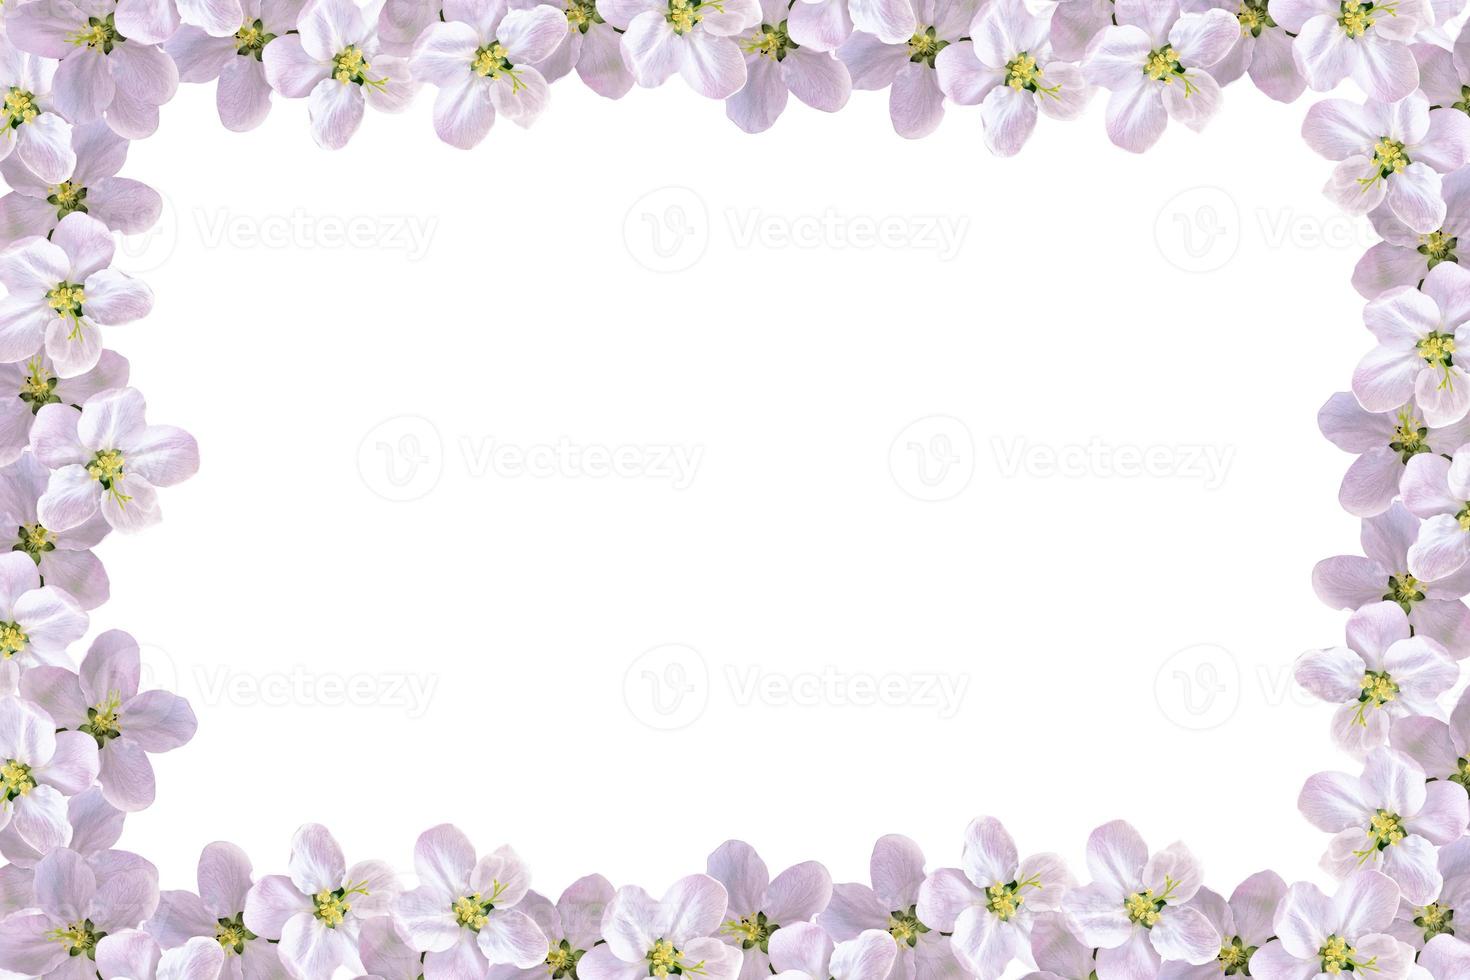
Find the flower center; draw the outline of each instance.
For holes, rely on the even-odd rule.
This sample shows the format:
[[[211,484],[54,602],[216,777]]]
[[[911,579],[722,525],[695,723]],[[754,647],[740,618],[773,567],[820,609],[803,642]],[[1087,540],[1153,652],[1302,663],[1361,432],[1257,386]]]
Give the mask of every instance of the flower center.
[[[478,892],[459,898],[453,903],[451,908],[457,923],[461,926],[477,932],[487,924],[489,911],[493,908],[492,903],[483,900]]]
[[[605,22],[596,9],[595,0],[567,0],[566,15],[570,27],[585,35],[593,25]]]
[[[1248,946],[1237,936],[1230,939],[1221,946],[1217,959],[1224,976],[1249,976],[1248,967],[1251,956],[1256,952],[1257,946]]]
[[[1150,888],[1126,897],[1123,908],[1131,922],[1151,929],[1159,920],[1161,912],[1167,901],[1156,896]]]
[[[1417,251],[1428,258],[1428,268],[1432,269],[1441,262],[1457,262],[1455,251],[1457,244],[1457,237],[1446,235],[1441,229],[1422,236]]]
[[[221,918],[217,920],[216,933],[216,939],[227,955],[243,955],[246,943],[257,938],[255,934],[243,925],[243,913],[232,918]]]
[[[682,35],[690,31],[703,19],[705,7],[722,13],[723,8],[717,0],[669,0],[668,12],[666,18],[673,28],[676,34]]]
[[[1389,448],[1400,454],[1402,462],[1407,463],[1414,455],[1430,451],[1425,439],[1428,431],[1421,420],[1414,416],[1410,409],[1403,409],[1398,413],[1396,426]]]
[[[704,961],[691,965],[683,963],[683,953],[667,940],[660,938],[648,952],[649,976],[662,978],[671,975],[701,975],[706,972]]]
[[[1369,846],[1363,850],[1353,852],[1364,863],[1374,855],[1402,841],[1407,835],[1399,815],[1380,809],[1373,816],[1366,831],[1369,838]]]
[[[1411,162],[1405,151],[1403,142],[1382,136],[1374,145],[1372,164],[1382,179],[1403,171]]]
[[[252,22],[241,26],[235,34],[235,40],[238,56],[253,57],[258,61],[263,60],[263,48],[277,36],[267,31],[262,21],[257,18]]]
[[[1403,573],[1399,575],[1390,575],[1388,582],[1388,590],[1382,597],[1383,601],[1389,601],[1396,602],[1407,613],[1411,611],[1413,604],[1424,600],[1425,594],[1419,587],[1419,583],[1415,577],[1407,573]]]
[[[123,477],[125,457],[118,449],[98,450],[87,466],[87,470],[90,476],[101,483],[105,488],[112,489],[116,483]]]
[[[15,128],[34,119],[40,111],[31,92],[12,86],[5,96],[2,110],[9,128]]]
[[[118,711],[121,706],[121,698],[113,693],[107,701],[87,708],[88,721],[80,726],[78,730],[92,735],[97,742],[99,748],[104,748],[107,741],[117,738],[120,734]]]
[[[84,955],[91,959],[95,959],[95,948],[98,941],[108,934],[96,930],[94,925],[90,919],[84,919],[70,924],[64,928],[52,929],[44,935],[47,940],[59,943],[66,947],[70,956],[75,957]]]
[[[0,660],[9,660],[24,650],[28,643],[28,636],[17,623],[12,622],[0,623]]]
[[[1025,880],[1014,880],[1007,883],[994,883],[986,889],[986,908],[1002,921],[1009,921],[1021,908],[1024,902],[1023,890],[1027,888],[1042,888],[1040,876],[1033,876]]]
[[[1184,74],[1184,69],[1180,63],[1177,54],[1170,44],[1150,52],[1145,61],[1144,72],[1151,80],[1172,83],[1174,76]]]
[[[1018,91],[1023,90],[1035,92],[1043,73],[1035,58],[1028,53],[1022,52],[1008,62],[1005,67],[1006,72],[1004,82],[1009,87]]]
[[[1357,39],[1366,34],[1374,25],[1378,16],[1384,14],[1396,16],[1396,3],[1379,4],[1362,0],[1344,0],[1340,5],[1340,13],[1338,22],[1349,39]]]
[[[47,292],[45,297],[48,307],[52,309],[58,317],[71,322],[73,326],[68,338],[74,340],[79,336],[80,322],[84,314],[83,307],[85,300],[84,285],[62,281]]]
[[[1453,921],[1454,909],[1435,903],[1415,909],[1414,924],[1422,929],[1426,943],[1438,935],[1454,935]]]
[[[1362,962],[1357,959],[1357,951],[1346,940],[1334,935],[1329,937],[1319,951],[1322,972],[1335,975],[1345,972],[1354,973],[1360,971],[1377,971],[1376,956]]]
[[[43,554],[56,550],[52,533],[43,526],[38,524],[20,525],[17,530],[17,541],[10,550],[25,552],[39,566]]]
[[[54,390],[58,380],[42,363],[38,356],[26,364],[27,373],[18,392],[18,397],[30,407],[33,414],[37,413],[40,408],[48,404],[60,403],[61,399],[56,395]]]
[[[1416,343],[1416,347],[1419,354],[1428,366],[1447,370],[1453,364],[1453,357],[1456,351],[1456,343],[1454,335],[1435,331],[1428,334]]]
[[[1242,34],[1249,34],[1254,37],[1259,37],[1264,30],[1277,26],[1269,14],[1267,0],[1242,0],[1237,16],[1242,29]]]
[[[754,53],[778,62],[784,60],[787,51],[796,49],[800,46],[793,43],[789,37],[787,21],[783,20],[778,25],[762,24],[757,35],[742,44],[747,53]]]
[[[758,912],[753,915],[727,921],[722,928],[723,932],[738,939],[742,949],[747,950],[758,947],[762,952],[769,952],[768,945],[770,935],[780,927],[776,924],[768,922],[765,912]]]
[[[509,60],[507,50],[498,40],[477,49],[471,63],[471,70],[479,76],[495,79],[506,78],[510,80],[513,92],[526,87],[520,78],[520,73]]]
[[[573,949],[568,941],[564,939],[556,946],[550,947],[545,962],[553,980],[562,980],[567,977],[576,980],[576,967],[585,951]]]
[[[66,40],[76,46],[85,46],[100,50],[105,54],[110,54],[116,44],[127,40],[117,31],[114,21],[114,15],[110,13],[103,18],[93,17],[88,18],[86,27],[68,36]]]
[[[935,60],[939,52],[948,46],[948,41],[938,38],[936,28],[931,26],[922,29],[914,34],[907,43],[910,62],[927,64],[931,68],[935,67]]]
[[[87,195],[87,188],[69,181],[65,181],[49,189],[50,193],[47,198],[48,203],[56,207],[58,220],[73,212],[87,213],[88,209],[85,202]]]
[[[1394,700],[1399,690],[1399,686],[1393,682],[1388,672],[1369,671],[1364,674],[1361,684],[1360,703],[1380,707]]]
[[[387,78],[374,79],[368,76],[370,65],[361,49],[356,44],[348,46],[336,54],[333,59],[332,76],[342,84],[354,84],[371,87],[381,90],[386,86]]]
[[[352,906],[348,898],[353,892],[344,888],[334,890],[323,890],[313,896],[314,916],[323,922],[326,927],[335,928],[343,923]]]
[[[0,765],[0,797],[8,802],[25,795],[37,785],[29,767],[24,763],[11,759]]]
[[[891,912],[887,930],[892,937],[901,945],[912,947],[916,947],[920,936],[930,931],[928,927],[917,917],[915,905],[908,909]]]

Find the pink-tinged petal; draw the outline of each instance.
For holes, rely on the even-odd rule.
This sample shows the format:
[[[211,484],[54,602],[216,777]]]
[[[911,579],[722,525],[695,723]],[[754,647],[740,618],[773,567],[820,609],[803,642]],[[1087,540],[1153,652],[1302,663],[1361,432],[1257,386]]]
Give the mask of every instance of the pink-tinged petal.
[[[732,38],[715,36],[705,31],[693,31],[682,38],[679,72],[684,81],[697,93],[712,99],[725,99],[735,94],[744,86],[747,74],[745,61],[736,42]]]
[[[1357,517],[1372,517],[1383,513],[1389,508],[1398,492],[1404,469],[1404,465],[1399,454],[1386,445],[1368,451],[1352,462],[1345,474],[1339,489],[1339,501],[1347,512]]]
[[[978,904],[983,905],[986,900],[984,894],[958,869],[946,868],[937,870],[928,876],[920,888],[916,911],[919,919],[931,928],[946,932],[953,932],[957,921],[965,910]]]
[[[10,292],[39,300],[43,294],[65,279],[70,267],[70,259],[59,246],[43,238],[35,238],[17,244],[0,253],[0,281]]]
[[[1166,130],[1168,116],[1158,84],[1139,84],[1130,88],[1115,90],[1109,98],[1106,110],[1106,123],[1109,136],[1114,144],[1131,152],[1142,152],[1153,146]]]
[[[1408,554],[1408,570],[1423,581],[1430,582],[1449,576],[1465,566],[1470,559],[1470,535],[1460,528],[1459,520],[1450,515],[1442,514],[1428,518],[1421,527],[1420,536]]]
[[[548,944],[547,938],[533,920],[517,908],[493,910],[486,924],[479,932],[477,938],[479,948],[491,965],[503,964],[525,969],[544,963]]]
[[[1362,659],[1350,650],[1340,647],[1303,653],[1294,666],[1294,676],[1298,684],[1315,696],[1329,703],[1336,704],[1357,700],[1363,681],[1364,665]]]
[[[314,894],[323,890],[333,890],[342,886],[346,873],[345,861],[338,843],[326,828],[318,824],[307,824],[299,828],[292,840],[290,867],[290,875],[298,890],[306,894]]]
[[[135,180],[117,177],[105,177],[90,187],[88,199],[89,213],[113,230],[129,234],[141,233],[152,227],[159,219],[162,209],[162,200],[157,191]]]
[[[243,911],[247,896],[252,886],[252,865],[246,853],[238,846],[228,842],[212,842],[202,850],[197,868],[197,881],[200,899],[210,914],[216,918],[232,918]]]
[[[727,906],[727,895],[724,886],[708,875],[698,874],[684,877],[672,884],[660,900],[658,922],[661,934],[677,946],[682,946],[688,941],[713,934],[724,919]]]
[[[137,742],[146,752],[153,753],[166,752],[181,746],[189,741],[197,731],[197,721],[187,701],[167,691],[149,690],[125,703],[122,721],[126,726],[124,737]]]
[[[831,876],[824,866],[813,860],[792,866],[779,874],[770,884],[765,904],[765,910],[772,921],[781,924],[810,920],[829,905],[832,888]]]
[[[893,45],[906,43],[920,26],[917,16],[909,0],[849,0],[849,13],[855,29],[872,36],[885,44]]]
[[[152,309],[153,295],[147,286],[113,269],[105,269],[88,276],[85,285],[86,304],[86,315],[97,323],[105,326],[129,323],[146,316]]]
[[[1374,121],[1360,104],[1340,99],[1329,99],[1316,103],[1308,109],[1302,128],[1303,138],[1312,149],[1329,160],[1338,161],[1361,155],[1384,134],[1378,132]]]
[[[634,79],[623,58],[619,36],[609,24],[593,25],[584,37],[576,66],[579,78],[591,89],[603,97],[615,99],[620,98],[632,88]]]
[[[71,464],[53,472],[45,494],[39,500],[37,506],[39,519],[44,526],[55,531],[66,531],[83,524],[99,512],[100,504],[100,487],[81,464]]]
[[[799,49],[788,53],[787,59],[780,63],[781,76],[788,90],[805,104],[825,112],[836,112],[846,105],[853,88],[847,66],[831,54]]]
[[[75,125],[83,124],[100,118],[113,101],[116,93],[116,87],[105,56],[98,49],[83,47],[64,59],[58,68],[54,83],[53,99],[60,112]]]
[[[17,152],[19,157],[34,174],[53,183],[59,183],[70,175],[76,164],[76,157],[72,147],[72,126],[58,115],[46,112],[20,127],[18,135]]]
[[[1403,900],[1422,907],[1435,899],[1443,885],[1443,878],[1436,865],[1436,849],[1426,838],[1412,834],[1378,853],[1381,868],[1397,885]]]
[[[944,116],[944,98],[938,84],[936,71],[923,63],[907,62],[899,68],[890,90],[889,113],[895,132],[906,139],[916,139],[929,135],[937,129]]]
[[[364,114],[364,96],[359,86],[340,82],[333,78],[325,78],[311,90],[308,109],[314,138],[324,149],[339,149],[345,146],[360,125]],[[302,947],[303,955],[328,956],[332,947],[329,942],[315,942],[312,934],[303,932],[297,934],[298,941],[308,944]]]
[[[178,86],[177,66],[162,48],[147,44],[125,43],[114,48],[114,53],[108,56],[108,62],[119,92],[123,92],[143,103],[154,106],[162,105],[173,98]],[[144,0],[158,3],[171,9],[173,4],[167,0]],[[120,0],[120,5],[130,0]]]
[[[266,79],[263,64],[251,58],[236,57],[221,70],[216,91],[217,112],[224,126],[232,131],[241,132],[252,130],[261,124],[269,114],[271,103],[271,89]]]
[[[682,57],[682,42],[662,15],[654,12],[646,12],[633,19],[622,39],[622,50],[638,84],[645,87],[654,87],[661,84],[680,68]]]
[[[1089,837],[1087,848],[1087,865],[1094,879],[1125,892],[1135,890],[1140,881],[1141,872],[1148,859],[1147,846],[1136,830],[1125,821],[1118,820],[1103,825],[1095,829]]]
[[[128,812],[135,812],[149,807],[156,797],[156,783],[153,769],[143,748],[136,743],[126,739],[117,739],[109,742],[101,756],[99,779],[108,802],[119,809]]]
[[[982,104],[981,116],[988,148],[998,156],[1011,156],[1019,153],[1035,128],[1039,112],[1036,99],[1029,93],[1016,91],[1004,85],[991,91]]]
[[[303,98],[311,94],[317,84],[328,77],[328,66],[319,61],[303,49],[300,37],[289,35],[275,39],[263,49],[263,62],[267,79],[272,88],[289,98]]]
[[[1298,798],[1298,807],[1311,824],[1324,832],[1335,833],[1366,825],[1366,814],[1371,807],[1364,797],[1362,785],[1357,778],[1341,772],[1323,772],[1309,777]]]
[[[742,88],[727,99],[725,107],[727,117],[746,133],[760,133],[770,128],[784,110],[788,100],[788,91],[783,78],[782,66],[772,59],[754,56],[748,63],[746,81]]]
[[[1386,179],[1385,201],[1396,217],[1412,230],[1424,234],[1437,230],[1445,220],[1446,210],[1441,187],[1441,176],[1428,165],[1414,162],[1402,171]]]
[[[299,914],[309,914],[313,906],[310,898],[297,889],[289,877],[278,875],[271,875],[260,878],[251,889],[247,897],[244,912],[244,924],[254,933],[268,939],[279,939],[286,922],[292,917]]]
[[[1436,845],[1446,845],[1463,837],[1470,820],[1470,799],[1461,786],[1445,781],[1435,781],[1426,785],[1425,803],[1408,824],[1409,830]]]
[[[788,31],[793,41],[802,47],[818,52],[834,52],[853,34],[853,27],[845,0],[818,0],[809,3],[804,1],[791,6],[788,19]]]
[[[433,106],[433,122],[436,134],[445,142],[462,149],[469,149],[479,144],[488,134],[495,120],[495,108],[490,95],[490,83],[465,71],[464,77],[445,82],[439,89]]]
[[[730,840],[717,847],[707,858],[707,874],[723,886],[727,894],[728,916],[738,918],[752,915],[764,909],[770,879],[767,867],[754,848],[744,841]]]
[[[1089,83],[1118,92],[1128,91],[1142,86],[1142,69],[1151,49],[1151,43],[1147,34],[1136,26],[1126,25],[1107,28],[1095,38],[1089,47],[1086,60],[1083,64],[1083,74]]]
[[[636,980],[648,974],[646,961],[629,962],[620,959],[608,944],[601,944],[588,951],[578,964],[578,973],[580,980]]]
[[[278,950],[284,963],[302,980],[328,980],[344,963],[351,952],[351,939],[341,930],[326,927],[321,920],[313,916],[297,915],[285,922]]]
[[[153,978],[161,955],[159,944],[147,933],[134,928],[102,938],[96,949],[97,972],[106,980]]]
[[[949,99],[960,105],[974,105],[982,103],[985,98],[1005,77],[1004,70],[992,68],[982,63],[976,56],[974,47],[971,43],[959,42],[946,46],[934,60],[941,89]]]
[[[36,905],[53,917],[68,922],[76,921],[88,917],[97,891],[97,878],[93,871],[79,854],[63,848],[48,853],[36,867],[35,886]]]
[[[55,751],[39,775],[39,781],[56,789],[65,796],[70,797],[81,793],[91,786],[99,771],[100,763],[96,741],[91,735],[82,732],[66,731],[55,734]]]
[[[1380,39],[1375,43],[1355,45],[1350,41],[1344,46],[1357,49],[1358,56],[1351,65],[1350,73],[1357,84],[1371,98],[1390,103],[1402,100],[1414,93],[1419,81],[1418,65],[1407,45],[1396,43],[1387,43]]]
[[[1214,961],[1221,950],[1221,934],[1198,909],[1187,906],[1165,909],[1158,922],[1149,932],[1150,941],[1162,958],[1200,965]]]

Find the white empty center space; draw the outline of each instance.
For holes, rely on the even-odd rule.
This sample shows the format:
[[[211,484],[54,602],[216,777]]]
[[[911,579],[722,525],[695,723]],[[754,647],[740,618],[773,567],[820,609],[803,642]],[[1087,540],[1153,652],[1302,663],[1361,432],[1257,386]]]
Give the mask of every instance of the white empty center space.
[[[163,529],[103,546],[116,591],[95,625],[130,629],[148,646],[156,680],[191,698],[202,724],[195,742],[161,760],[159,804],[130,824],[125,844],[163,858],[165,886],[189,885],[198,846],[230,838],[276,869],[299,822],[328,823],[352,857],[380,856],[405,869],[418,831],[450,819],[485,848],[513,842],[551,893],[589,870],[659,889],[731,835],[751,840],[776,866],[821,858],[840,880],[864,878],[872,839],[903,831],[952,864],[965,822],[983,812],[1003,818],[1025,849],[1079,854],[1090,827],[1124,815],[1157,844],[1187,837],[1220,888],[1263,866],[1307,877],[1321,842],[1294,810],[1302,779],[1337,762],[1325,735],[1326,713],[1293,693],[1288,664],[1303,648],[1340,643],[1340,615],[1318,606],[1308,576],[1318,557],[1356,548],[1356,528],[1333,503],[1345,458],[1316,434],[1315,410],[1347,377],[1366,340],[1348,275],[1361,247],[1318,192],[1328,168],[1298,144],[1299,111],[1232,88],[1222,118],[1201,138],[1180,130],[1142,159],[1108,146],[1097,105],[1079,125],[1046,125],[1017,161],[986,154],[975,113],[954,112],[936,137],[914,145],[891,135],[880,96],[832,119],[795,105],[769,135],[744,137],[712,105],[673,89],[611,102],[558,85],[551,110],[529,134],[503,123],[476,153],[439,145],[421,103],[405,117],[373,117],[344,153],[312,145],[302,104],[280,103],[264,129],[243,137],[220,129],[208,90],[186,89],[124,171],[165,193],[165,224],[128,261],[157,291],[155,315],[106,338],[131,359],[154,421],[186,425],[202,445],[200,478],[166,495]]]

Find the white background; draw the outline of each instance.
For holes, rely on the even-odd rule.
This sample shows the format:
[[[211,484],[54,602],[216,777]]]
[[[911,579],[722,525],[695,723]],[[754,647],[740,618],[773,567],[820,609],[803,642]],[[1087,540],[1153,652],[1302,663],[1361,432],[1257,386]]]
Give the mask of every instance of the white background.
[[[124,171],[165,191],[166,219],[126,260],[158,293],[154,316],[106,338],[131,359],[154,421],[184,424],[199,437],[204,464],[197,480],[166,495],[163,528],[103,545],[115,592],[93,625],[131,629],[146,645],[154,679],[190,697],[202,722],[194,743],[158,760],[160,801],[131,822],[123,843],[159,863],[166,887],[191,887],[198,848],[216,838],[240,842],[263,870],[281,869],[299,823],[328,823],[353,859],[379,856],[408,871],[417,832],[453,820],[484,849],[513,842],[548,893],[593,870],[658,891],[730,836],[750,840],[773,867],[819,857],[839,880],[866,880],[871,841],[888,831],[913,835],[936,864],[957,861],[961,830],[978,813],[1001,816],[1024,850],[1059,850],[1079,866],[1090,828],[1124,815],[1156,846],[1186,838],[1222,891],[1262,866],[1307,878],[1326,843],[1294,807],[1308,773],[1350,764],[1328,745],[1328,707],[1306,703],[1289,681],[1290,662],[1304,649],[1341,642],[1341,615],[1318,604],[1308,577],[1318,557],[1357,550],[1357,528],[1334,501],[1346,458],[1318,436],[1314,415],[1369,344],[1348,277],[1367,235],[1319,195],[1329,169],[1297,137],[1305,103],[1283,108],[1238,85],[1205,136],[1178,129],[1141,159],[1108,145],[1097,100],[1080,124],[1044,123],[1019,160],[988,156],[974,111],[954,110],[935,138],[909,144],[890,132],[884,96],[862,92],[835,118],[794,105],[770,134],[745,137],[712,105],[675,86],[612,103],[564,83],[531,133],[503,124],[472,154],[436,142],[424,94],[405,117],[372,116],[346,152],[317,149],[300,103],[280,103],[261,131],[231,135],[214,118],[212,88],[186,87]],[[563,443],[580,449],[699,453],[693,483],[682,489],[651,463],[640,476],[599,476],[571,463],[519,474],[491,450]],[[802,685],[822,675],[890,690],[887,704]],[[965,685],[958,711],[946,712],[927,685]],[[939,226],[964,230],[956,250],[933,239]],[[1119,474],[1149,450],[1150,474]],[[881,225],[885,243],[854,241]]]

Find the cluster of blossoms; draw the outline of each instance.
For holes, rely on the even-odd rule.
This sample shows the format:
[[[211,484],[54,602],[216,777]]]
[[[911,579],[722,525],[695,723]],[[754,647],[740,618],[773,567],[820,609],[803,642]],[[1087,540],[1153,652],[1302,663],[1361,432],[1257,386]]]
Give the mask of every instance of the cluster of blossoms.
[[[1470,35],[1452,36],[1465,0],[383,0],[370,16],[350,0],[21,0],[0,6],[0,284],[0,542],[0,735],[0,973],[60,980],[643,980],[761,980],[992,980],[1024,968],[1032,980],[1298,980],[1354,974],[1381,980],[1461,980],[1470,969],[1470,693],[1449,704],[1470,643],[1470,274],[1459,263],[1460,238],[1470,227]],[[547,106],[550,83],[573,72],[608,99],[679,76],[748,132],[773,126],[791,95],[824,111],[840,109],[854,88],[888,89],[894,129],[911,138],[933,131],[949,102],[978,106],[985,142],[1000,155],[1018,152],[1041,116],[1077,117],[1096,88],[1107,89],[1106,130],[1115,144],[1139,152],[1158,140],[1172,118],[1198,130],[1219,110],[1221,87],[1244,77],[1280,102],[1352,80],[1366,100],[1327,99],[1310,109],[1303,134],[1335,166],[1325,192],[1380,232],[1353,274],[1376,345],[1319,415],[1324,434],[1355,457],[1341,485],[1341,504],[1362,522],[1362,555],[1323,560],[1313,578],[1321,599],[1349,612],[1344,645],[1303,655],[1296,679],[1333,706],[1331,732],[1353,767],[1308,778],[1299,809],[1330,837],[1321,863],[1331,892],[1262,870],[1225,895],[1205,887],[1197,859],[1180,843],[1154,851],[1123,821],[1097,827],[1077,873],[1055,854],[1023,856],[997,819],[970,824],[953,867],[929,867],[915,842],[893,835],[876,842],[868,883],[834,883],[822,864],[802,863],[773,876],[750,845],[730,840],[659,897],[591,874],[553,900],[532,890],[526,865],[507,847],[481,855],[456,827],[439,825],[418,838],[411,883],[377,860],[349,865],[327,829],[307,824],[292,840],[285,874],[258,876],[237,846],[215,842],[200,855],[196,890],[161,891],[154,866],[117,847],[125,816],[156,797],[149,755],[182,746],[196,730],[189,705],[171,693],[140,689],[139,647],[125,632],[103,632],[72,659],[110,585],[94,549],[113,529],[129,533],[159,520],[158,492],[197,470],[197,446],[182,430],[148,425],[125,359],[102,347],[102,331],[147,315],[152,294],[112,266],[115,236],[147,230],[161,212],[158,193],[120,174],[130,140],[150,136],[179,81],[215,81],[220,121],[235,131],[259,125],[276,95],[307,99],[313,134],[324,147],[344,146],[369,107],[402,110],[423,82],[435,87],[435,132],[456,147],[478,144],[500,113],[525,126]]]

